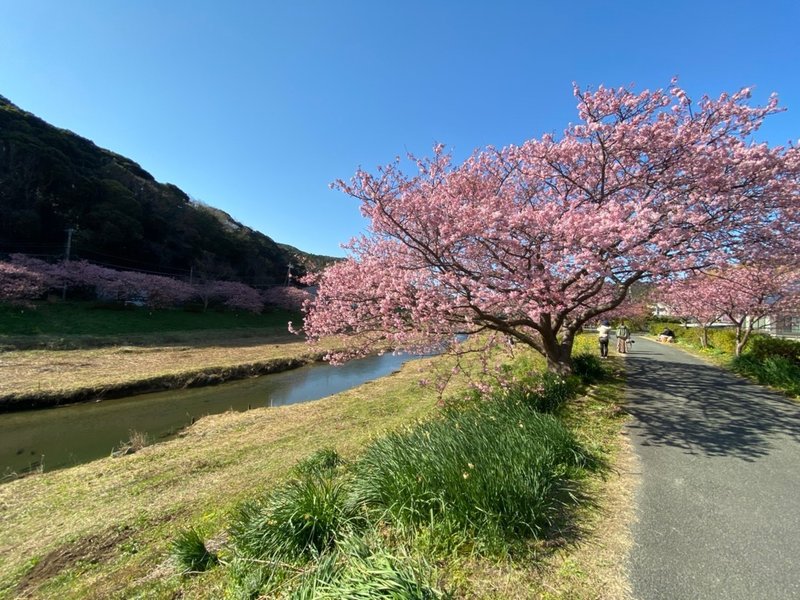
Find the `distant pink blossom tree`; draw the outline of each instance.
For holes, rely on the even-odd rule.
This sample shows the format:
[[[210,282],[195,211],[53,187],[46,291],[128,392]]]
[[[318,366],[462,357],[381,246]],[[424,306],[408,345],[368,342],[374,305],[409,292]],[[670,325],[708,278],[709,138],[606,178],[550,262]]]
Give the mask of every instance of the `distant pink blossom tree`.
[[[232,309],[258,313],[262,311],[264,303],[259,292],[253,288],[243,283],[230,281],[207,281],[195,288],[196,295],[202,299],[206,308],[211,301],[217,301]]]
[[[35,299],[43,294],[48,288],[45,277],[39,273],[26,267],[17,265],[3,260],[0,264],[0,302],[7,303],[17,303]]]
[[[694,318],[701,331],[701,346],[704,348],[708,347],[708,328],[720,320],[726,313],[719,301],[718,295],[719,289],[718,280],[707,273],[698,272],[687,278],[677,280],[670,283],[660,290],[658,299],[669,307],[672,313],[684,317]]]
[[[262,298],[265,304],[293,311],[300,311],[306,301],[311,299],[311,295],[307,290],[293,286],[274,286],[267,289],[262,292]]]
[[[24,268],[39,275],[48,288],[55,288],[60,287],[63,283],[63,276],[61,268],[58,263],[49,263],[40,259],[19,253],[14,253],[9,256],[9,261],[15,266]]]
[[[305,330],[312,342],[331,334],[354,335],[351,349],[332,357],[336,361],[362,355],[387,341],[399,349],[434,349],[457,333],[499,332],[544,354],[550,371],[570,373],[573,342],[582,325],[620,306],[634,282],[668,277],[677,272],[720,264],[738,256],[789,257],[798,247],[799,150],[752,143],[750,139],[765,117],[779,110],[774,96],[765,107],[748,106],[749,90],[692,103],[674,81],[671,89],[636,93],[627,89],[576,90],[580,123],[569,126],[559,140],[549,134],[516,146],[478,151],[459,166],[437,145],[431,159],[416,160],[417,174],[406,176],[397,161],[372,174],[359,170],[349,184],[339,180],[335,186],[361,201],[362,214],[370,220],[370,234],[350,242],[350,258],[329,268],[322,276],[317,297],[306,305]]]
[[[726,316],[736,327],[735,355],[739,356],[745,347],[757,322],[765,317],[800,308],[800,269],[761,264],[745,265],[728,265],[723,268],[695,275],[684,283],[685,288],[678,287],[667,296],[671,306],[685,302],[686,294],[694,294],[691,305],[695,310],[690,315],[708,320],[714,314]],[[690,304],[684,304],[688,309]]]

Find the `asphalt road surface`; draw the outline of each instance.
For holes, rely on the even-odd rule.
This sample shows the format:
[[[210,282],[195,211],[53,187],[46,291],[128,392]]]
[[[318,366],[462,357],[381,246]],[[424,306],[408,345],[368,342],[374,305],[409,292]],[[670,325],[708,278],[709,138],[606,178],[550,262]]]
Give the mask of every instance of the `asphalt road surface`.
[[[635,600],[779,600],[800,598],[800,405],[715,367],[672,346],[638,338],[626,360],[628,375],[628,408],[633,417],[629,430],[641,467],[641,482],[636,499],[637,522],[632,526],[633,544],[628,566]]]

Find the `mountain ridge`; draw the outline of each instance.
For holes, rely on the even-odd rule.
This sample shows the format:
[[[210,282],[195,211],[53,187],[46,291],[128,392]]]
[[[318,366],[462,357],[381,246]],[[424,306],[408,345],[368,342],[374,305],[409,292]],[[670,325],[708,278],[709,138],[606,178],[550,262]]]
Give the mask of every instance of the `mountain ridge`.
[[[0,254],[17,252],[51,258],[64,257],[68,234],[71,256],[110,266],[176,275],[190,274],[241,281],[258,287],[284,282],[290,263],[294,275],[301,275],[307,270],[323,267],[339,259],[306,253],[294,247],[277,243],[270,237],[239,222],[225,211],[193,199],[175,184],[159,182],[134,160],[101,147],[76,133],[55,126],[13,104],[7,97],[0,95]]]

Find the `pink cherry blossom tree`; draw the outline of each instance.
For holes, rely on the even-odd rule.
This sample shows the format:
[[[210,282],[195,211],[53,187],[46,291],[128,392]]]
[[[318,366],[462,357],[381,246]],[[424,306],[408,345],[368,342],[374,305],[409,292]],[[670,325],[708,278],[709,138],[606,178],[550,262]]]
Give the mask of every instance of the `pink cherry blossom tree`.
[[[723,268],[697,275],[690,285],[702,301],[697,302],[698,310],[709,316],[713,312],[727,316],[736,328],[735,355],[739,356],[745,347],[757,322],[764,317],[780,314],[788,310],[797,310],[800,306],[800,269],[762,264],[730,265]]]
[[[359,356],[388,341],[398,349],[438,348],[457,333],[499,332],[544,354],[552,372],[570,373],[573,341],[583,324],[620,306],[634,282],[668,277],[674,273],[718,264],[737,256],[788,256],[797,248],[800,159],[796,148],[752,143],[751,137],[765,117],[779,110],[774,96],[764,108],[748,105],[749,90],[693,103],[674,82],[668,90],[634,92],[626,88],[586,91],[575,88],[580,122],[567,128],[559,140],[549,134],[514,147],[480,149],[460,166],[438,145],[430,159],[415,160],[417,174],[404,175],[398,160],[372,174],[359,170],[349,184],[339,180],[337,187],[361,202],[361,211],[370,222],[370,233],[349,243],[350,258],[329,268],[321,278],[317,298],[306,304],[305,330],[312,342],[330,334],[353,334],[353,347],[333,359]]]
[[[35,299],[45,292],[48,286],[45,277],[36,271],[24,266],[17,265],[10,262],[0,261],[0,302],[7,303],[19,303]]]
[[[311,295],[307,290],[293,286],[274,286],[267,289],[262,292],[262,298],[265,304],[293,311],[300,311],[306,301],[311,299]]]
[[[195,296],[201,299],[206,309],[212,301],[219,302],[232,309],[258,313],[262,311],[264,303],[260,293],[248,285],[238,282],[229,281],[207,280],[195,286]]]
[[[701,330],[701,346],[704,348],[708,347],[708,328],[722,318],[725,314],[724,307],[720,304],[718,296],[720,280],[706,273],[698,272],[687,278],[677,280],[670,283],[660,290],[658,300],[670,307],[671,312],[682,317],[694,318]]]

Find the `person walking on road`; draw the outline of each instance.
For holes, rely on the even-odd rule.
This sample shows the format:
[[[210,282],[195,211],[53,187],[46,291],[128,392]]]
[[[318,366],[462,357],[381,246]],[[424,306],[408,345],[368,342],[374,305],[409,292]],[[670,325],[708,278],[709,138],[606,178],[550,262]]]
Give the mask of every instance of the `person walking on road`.
[[[617,351],[623,354],[627,353],[628,347],[628,343],[630,336],[630,332],[628,328],[625,324],[625,320],[621,320],[616,331],[617,345]]]
[[[608,321],[605,319],[597,329],[599,345],[600,349],[600,354],[602,358],[608,358],[609,336],[611,331],[611,327]]]

